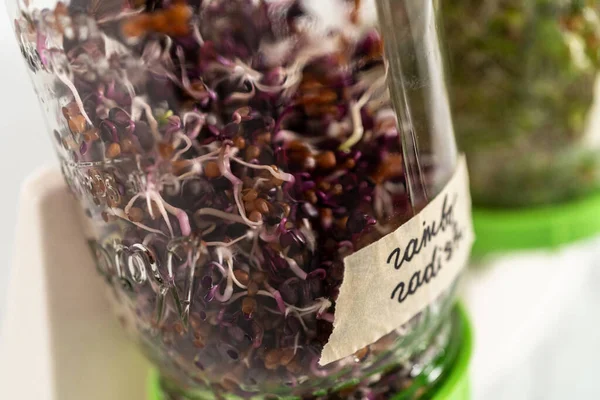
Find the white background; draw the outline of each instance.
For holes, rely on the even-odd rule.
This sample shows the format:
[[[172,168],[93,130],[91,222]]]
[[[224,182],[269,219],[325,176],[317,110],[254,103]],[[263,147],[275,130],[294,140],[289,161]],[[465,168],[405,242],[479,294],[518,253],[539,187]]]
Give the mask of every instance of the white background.
[[[42,116],[13,32],[11,21],[6,14],[5,1],[0,1],[0,146],[0,321],[2,316],[5,302],[5,296],[10,270],[14,229],[16,222],[16,214],[20,185],[27,175],[44,165],[55,163],[49,138],[46,133]]]

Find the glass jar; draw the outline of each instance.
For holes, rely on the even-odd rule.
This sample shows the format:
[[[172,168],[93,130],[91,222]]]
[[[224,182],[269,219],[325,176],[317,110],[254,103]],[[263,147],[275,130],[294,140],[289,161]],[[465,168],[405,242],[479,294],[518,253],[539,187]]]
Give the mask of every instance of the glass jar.
[[[411,379],[420,360],[435,360],[450,344],[449,322],[456,284],[406,324],[349,357],[322,367],[318,363],[320,352],[332,332],[336,298],[344,276],[344,257],[387,235],[421,210],[444,186],[458,164],[439,48],[436,2],[400,0],[369,2],[338,0],[237,0],[161,1],[75,0],[45,8],[32,0],[17,4],[15,29],[69,185],[85,212],[86,234],[99,271],[109,287],[119,318],[159,369],[168,395],[179,398],[253,397],[302,398],[339,392],[340,387],[405,370],[397,387],[417,394],[443,374],[443,368],[433,368],[429,379]]]
[[[600,62],[600,3],[596,0],[533,0],[529,1],[497,0],[490,2],[453,0],[444,2],[444,23],[452,65],[450,93],[459,144],[466,152],[469,160],[473,201],[476,206],[505,208],[543,205],[568,201],[600,189],[600,128],[596,103]]]

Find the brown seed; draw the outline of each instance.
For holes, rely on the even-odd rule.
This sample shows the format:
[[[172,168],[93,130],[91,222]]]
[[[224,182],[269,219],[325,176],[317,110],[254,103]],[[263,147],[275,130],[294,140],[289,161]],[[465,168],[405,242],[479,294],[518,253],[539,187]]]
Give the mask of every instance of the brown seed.
[[[132,18],[131,18],[123,23],[121,28],[124,35],[128,37],[137,37],[141,36],[147,32],[151,22],[151,17],[147,14],[141,14],[137,16]]]
[[[287,366],[294,358],[295,357],[294,350],[290,348],[288,348],[282,350],[282,354],[280,360],[280,364],[283,366]]]
[[[397,177],[402,175],[404,170],[403,167],[403,160],[401,154],[390,154],[383,160],[372,177],[376,183],[382,183],[392,178]]]
[[[322,181],[318,183],[318,185],[319,189],[323,191],[328,191],[331,189],[331,185],[329,182],[325,181]]]
[[[173,155],[174,151],[174,147],[169,143],[159,143],[158,146],[158,150],[161,157],[166,159],[171,157]]]
[[[65,119],[69,119],[74,116],[81,115],[81,112],[76,102],[73,101],[62,108],[62,113]]]
[[[176,323],[175,323],[173,327],[174,331],[180,335],[182,335],[185,331],[185,330],[182,323],[178,322]]]
[[[335,167],[336,165],[336,159],[335,154],[331,151],[327,151],[320,154],[316,157],[317,164],[319,168],[326,169],[330,169]]]
[[[325,104],[332,103],[336,101],[337,101],[338,96],[336,92],[332,90],[321,90],[316,98],[316,102],[320,104]]]
[[[331,209],[329,208],[324,208],[319,211],[321,219],[322,225],[327,228],[331,227],[331,226],[333,222],[333,213]]]
[[[239,282],[243,285],[248,285],[249,281],[249,275],[247,272],[240,269],[238,269],[234,271],[234,275]]]
[[[262,199],[263,198],[259,198],[254,201],[254,203],[255,209],[261,213],[263,215],[268,213],[269,211],[269,205],[266,200]]]
[[[255,271],[251,273],[251,276],[252,280],[258,284],[262,284],[266,279],[266,275],[264,272],[260,271]]]
[[[261,145],[269,144],[271,141],[271,133],[269,132],[264,132],[262,133],[261,133],[256,136],[256,142]]]
[[[234,146],[242,150],[246,147],[246,142],[244,138],[240,136],[236,136],[233,140]]]
[[[348,220],[348,216],[346,216],[341,218],[337,220],[336,221],[336,225],[341,229],[345,229]]]
[[[62,138],[62,143],[64,148],[67,149],[74,150],[78,148],[78,146],[76,142],[70,134],[69,136]]]
[[[254,281],[250,281],[247,286],[248,295],[250,296],[254,296],[258,293],[259,289],[258,283]]]
[[[355,354],[354,352],[354,357],[356,362],[360,362],[364,360],[369,353],[369,348],[368,346],[358,350]]]
[[[177,160],[173,162],[172,163],[173,172],[177,175],[181,175],[187,171],[189,166],[190,166],[190,162],[187,160]]]
[[[252,222],[258,222],[262,221],[262,215],[259,211],[255,210],[251,212],[248,217]]]
[[[203,348],[205,347],[205,343],[203,338],[201,336],[197,336],[193,341],[193,345],[197,348]]]
[[[99,139],[99,132],[97,128],[93,128],[83,133],[83,137],[86,142],[91,142]]]
[[[136,222],[140,222],[143,220],[144,214],[143,210],[137,207],[131,207],[131,208],[128,213],[128,217],[130,221]]]
[[[314,190],[309,190],[305,192],[305,199],[312,204],[316,204],[318,202],[318,198]]]
[[[209,178],[216,178],[221,176],[221,172],[217,163],[218,162],[212,161],[208,161],[204,166],[204,172],[206,177]]]
[[[348,169],[353,169],[355,167],[356,163],[354,159],[350,158],[346,160],[344,164],[344,167]]]
[[[253,297],[245,297],[242,302],[242,307],[241,309],[243,313],[247,316],[252,315],[255,311],[257,306],[257,302],[255,298]]]
[[[126,138],[122,140],[121,141],[121,148],[123,152],[125,152],[129,153],[134,151],[135,149],[134,145],[131,139],[127,138]]]
[[[244,205],[244,207],[247,213],[249,213],[255,210],[255,206],[254,202],[245,202]]]
[[[298,359],[293,359],[286,367],[286,369],[290,372],[294,374],[298,374],[303,371],[302,365],[296,360]]]
[[[247,189],[243,191],[243,195],[242,199],[246,202],[252,202],[257,199],[258,195],[258,192],[254,189]]]
[[[86,128],[87,122],[84,116],[82,115],[76,115],[78,116],[71,117],[69,120],[68,124],[70,129],[72,133],[79,134],[85,132]]]
[[[335,195],[341,195],[343,192],[343,188],[341,184],[335,184],[333,187],[332,193]]]
[[[279,349],[270,349],[265,355],[265,360],[264,358],[265,365],[269,364],[274,365],[278,365],[280,361],[282,355],[282,351]]]
[[[106,150],[105,154],[107,158],[114,158],[118,157],[121,153],[121,146],[117,143],[111,143],[106,149]]]
[[[246,161],[251,161],[249,160],[257,159],[260,155],[261,151],[260,151],[259,147],[258,147],[254,145],[249,145],[246,150],[245,157]]]

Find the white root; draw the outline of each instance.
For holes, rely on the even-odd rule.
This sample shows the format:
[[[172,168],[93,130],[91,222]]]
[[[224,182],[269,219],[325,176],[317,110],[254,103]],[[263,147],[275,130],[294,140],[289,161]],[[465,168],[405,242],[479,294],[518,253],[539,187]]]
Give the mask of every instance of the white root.
[[[111,208],[112,214],[120,218],[133,224],[138,227],[153,233],[159,234],[165,236],[166,236],[162,231],[155,229],[149,227],[143,224],[137,222],[131,221],[123,211],[119,209],[113,208]]]
[[[272,176],[278,179],[288,182],[293,182],[295,178],[291,174],[279,171],[276,171],[273,167],[266,165],[258,165],[246,162],[236,157],[230,157],[230,159],[236,162],[249,168],[260,170],[266,170],[270,172]]]

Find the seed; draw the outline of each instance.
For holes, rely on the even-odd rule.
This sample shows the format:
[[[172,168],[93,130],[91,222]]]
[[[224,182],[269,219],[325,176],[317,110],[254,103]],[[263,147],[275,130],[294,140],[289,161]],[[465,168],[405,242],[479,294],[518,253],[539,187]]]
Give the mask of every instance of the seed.
[[[161,157],[166,159],[171,157],[173,155],[174,151],[174,147],[169,143],[159,143],[158,146],[158,150]]]
[[[68,136],[63,138],[62,141],[63,147],[66,149],[74,150],[75,149],[78,147],[76,142],[71,135]]]
[[[250,281],[247,286],[248,295],[250,296],[254,296],[258,293],[259,289],[259,287],[256,281]]]
[[[247,147],[245,157],[246,161],[250,161],[254,159],[257,159],[260,155],[261,151],[258,147],[254,145],[251,145]]]
[[[283,366],[287,366],[294,358],[295,357],[294,350],[290,348],[289,348],[282,350],[282,354],[280,358],[280,364]]]
[[[221,176],[221,172],[217,163],[217,162],[214,161],[210,161],[205,164],[204,169],[205,176],[208,178],[216,178]]]
[[[255,210],[253,211],[252,211],[248,217],[252,222],[257,222],[257,223],[262,221],[262,215],[259,211]]]
[[[298,359],[293,359],[287,366],[286,364],[286,369],[290,372],[294,374],[299,374],[301,371],[302,373],[302,365],[296,360]]]
[[[180,335],[182,335],[184,332],[185,331],[183,326],[180,322],[176,322],[173,327],[174,331]]]
[[[121,153],[121,146],[117,143],[111,143],[107,148],[105,154],[107,158],[114,158],[118,157]]]
[[[264,359],[265,365],[268,369],[274,369],[267,366],[271,365],[269,366],[275,366],[275,367],[279,365],[282,354],[281,350],[277,349],[272,349],[267,352]]]
[[[131,207],[131,208],[128,213],[128,218],[133,222],[140,222],[142,221],[144,216],[144,212],[140,208],[136,207]]]
[[[269,132],[264,132],[262,133],[257,135],[256,138],[256,142],[261,145],[263,145],[267,144],[271,142],[271,133]]]
[[[248,189],[244,190],[242,199],[246,202],[252,202],[257,199],[258,195],[258,193],[256,190],[252,189]]]
[[[327,228],[331,227],[331,226],[333,222],[333,213],[331,209],[329,208],[322,208],[324,209],[320,209],[319,214],[320,212],[321,221],[324,227]]]
[[[255,210],[255,206],[254,202],[245,202],[244,205],[244,207],[247,213],[249,213]]]
[[[234,146],[240,149],[241,150],[245,148],[246,146],[246,142],[244,138],[240,136],[236,136],[233,140]]]
[[[264,272],[260,271],[255,271],[251,273],[251,277],[254,282],[258,284],[262,284],[265,280],[266,279],[266,275]]]
[[[339,229],[345,229],[348,220],[348,216],[346,216],[341,218],[337,220],[336,219],[336,224]]]
[[[203,338],[200,336],[196,336],[194,340],[193,341],[193,345],[197,348],[203,348],[205,347],[205,343]]]
[[[83,137],[86,142],[91,142],[99,139],[99,132],[97,128],[93,128],[83,133]]]
[[[312,204],[316,204],[318,202],[318,198],[314,190],[308,190],[305,194],[305,196],[306,200]]]
[[[242,312],[247,316],[248,316],[252,315],[255,311],[257,306],[257,302],[255,298],[253,297],[245,297],[242,302]]]
[[[69,120],[72,116],[76,116],[81,114],[81,113],[78,106],[76,102],[72,102],[63,107],[62,109],[62,113],[65,119]]]
[[[150,26],[152,19],[149,14],[141,14],[128,20],[123,23],[122,27],[122,31],[125,36],[132,37],[137,37],[141,36],[147,32]]]
[[[269,211],[269,206],[266,200],[262,199],[263,198],[259,198],[254,201],[254,208],[262,214],[267,214]]]
[[[87,122],[86,121],[85,117],[82,115],[76,115],[78,116],[71,117],[69,120],[68,124],[70,129],[72,133],[78,134],[83,133],[86,129]]]
[[[355,354],[354,352],[354,357],[356,362],[362,362],[366,357],[369,353],[369,348],[368,346],[358,350]]]
[[[134,147],[133,143],[131,139],[126,138],[121,141],[121,145],[122,151],[127,152],[133,152],[134,148]]]
[[[238,281],[242,284],[247,286],[249,281],[249,274],[245,271],[238,269],[234,271],[234,275]]]
[[[177,175],[181,175],[186,171],[190,164],[188,160],[177,160],[173,162],[172,163],[173,172]]]
[[[345,161],[344,166],[347,169],[353,169],[355,167],[356,163],[354,159],[350,158]]]
[[[335,154],[331,151],[327,151],[320,154],[316,157],[317,164],[319,168],[326,169],[330,169],[336,166],[336,159]]]
[[[326,181],[320,181],[318,185],[319,189],[323,190],[321,191],[326,191],[330,190],[331,186],[332,185],[328,182]]]

